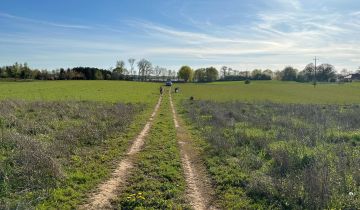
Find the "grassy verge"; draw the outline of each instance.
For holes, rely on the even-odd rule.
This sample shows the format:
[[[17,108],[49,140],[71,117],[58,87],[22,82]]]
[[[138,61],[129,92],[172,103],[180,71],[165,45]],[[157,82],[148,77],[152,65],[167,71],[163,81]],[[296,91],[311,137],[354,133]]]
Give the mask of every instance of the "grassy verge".
[[[139,154],[137,158],[135,168],[131,172],[131,177],[128,179],[127,186],[116,202],[117,206],[122,209],[146,208],[147,209],[179,209],[188,208],[185,203],[184,194],[186,184],[181,166],[180,155],[176,138],[176,133],[169,104],[169,100],[168,95],[165,95],[158,115],[145,142],[144,148]]]
[[[203,149],[203,153],[207,166],[215,185],[218,202],[224,209],[328,209],[354,209],[359,206],[360,178],[358,174],[359,162],[359,128],[358,105],[345,106],[333,105],[306,105],[259,103],[255,104],[243,103],[221,103],[198,101],[183,104],[186,110],[186,117],[197,130],[194,134],[198,136],[197,144]],[[201,142],[202,137],[206,142]]]
[[[148,118],[153,107],[149,105],[147,107],[119,104],[113,104],[93,102],[36,102],[14,101],[2,101],[1,117],[0,172],[0,208],[21,208],[26,209],[35,207],[39,209],[73,209],[84,200],[87,193],[109,176],[115,164],[122,156],[132,140],[142,128]]]

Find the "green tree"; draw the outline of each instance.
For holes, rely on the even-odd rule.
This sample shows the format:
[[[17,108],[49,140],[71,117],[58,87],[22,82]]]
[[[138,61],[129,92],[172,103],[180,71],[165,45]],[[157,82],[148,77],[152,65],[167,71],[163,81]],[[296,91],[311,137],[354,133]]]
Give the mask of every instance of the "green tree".
[[[217,80],[219,76],[219,73],[217,69],[213,67],[210,67],[206,68],[206,80],[207,82],[211,82]]]
[[[95,74],[95,80],[103,80],[104,78],[104,77],[101,71],[96,71]]]
[[[317,69],[317,73],[316,78],[317,76],[317,81],[326,82],[331,81],[335,79],[336,75],[335,67],[333,65],[329,64],[321,64]]]
[[[198,69],[194,72],[194,77],[195,81],[200,82],[205,82],[206,80],[206,69],[202,68]]]
[[[286,68],[281,72],[282,76],[281,80],[286,81],[296,81],[297,77],[297,70],[290,66],[286,66],[288,67],[284,67]]]
[[[192,81],[194,73],[192,69],[188,66],[182,66],[179,71],[178,73],[178,77],[182,79],[184,79],[185,82]]]

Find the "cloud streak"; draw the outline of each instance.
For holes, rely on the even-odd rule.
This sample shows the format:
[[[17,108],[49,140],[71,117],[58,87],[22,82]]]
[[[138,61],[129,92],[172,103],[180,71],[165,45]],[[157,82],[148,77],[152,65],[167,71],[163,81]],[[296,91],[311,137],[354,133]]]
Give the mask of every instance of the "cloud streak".
[[[30,18],[20,17],[22,16],[16,16],[11,14],[5,13],[0,12],[0,17],[14,20],[19,21],[31,23],[44,25],[56,27],[71,29],[91,29],[92,27],[84,25],[79,25],[60,23],[52,22],[41,20],[34,19]]]
[[[215,1],[208,4],[204,1],[187,1],[182,7],[182,1],[174,1],[173,6],[181,8],[166,12],[166,22],[160,19],[138,16],[124,18],[104,24],[89,22],[83,25],[60,23],[17,16],[6,13],[0,13],[0,18],[16,22],[29,23],[39,26],[45,25],[54,27],[58,34],[51,38],[32,32],[25,32],[15,37],[10,33],[0,30],[0,46],[12,44],[16,45],[19,51],[26,49],[34,54],[39,54],[41,58],[50,60],[53,55],[58,60],[69,60],[85,62],[87,58],[90,63],[97,62],[102,65],[106,61],[133,57],[140,58],[145,57],[160,65],[177,68],[184,64],[190,64],[194,67],[209,65],[219,66],[224,65],[233,65],[232,67],[241,70],[245,68],[271,68],[280,69],[287,65],[292,65],[300,69],[313,60],[313,56],[319,56],[322,62],[329,62],[335,65],[339,70],[343,68],[354,69],[360,66],[358,56],[360,52],[360,29],[360,10],[344,11],[324,4],[325,1],[319,0],[315,11],[307,1],[270,0],[263,4],[261,8],[254,9],[245,14],[246,11],[237,11],[235,6],[222,14],[212,14],[206,7],[214,4],[218,6]],[[179,17],[184,22],[179,25],[179,21],[168,21]],[[62,33],[62,29],[75,29],[70,33]],[[16,59],[21,60],[20,52]],[[222,21],[217,21],[217,17],[221,17]],[[54,55],[48,52],[57,51]],[[207,15],[209,18],[200,18]],[[1,32],[9,35],[4,36]]]

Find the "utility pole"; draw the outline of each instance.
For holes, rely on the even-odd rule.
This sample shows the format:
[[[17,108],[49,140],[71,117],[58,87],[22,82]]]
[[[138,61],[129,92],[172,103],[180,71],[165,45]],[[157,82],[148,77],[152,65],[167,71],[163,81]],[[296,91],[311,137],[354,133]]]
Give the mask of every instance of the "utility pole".
[[[315,60],[314,58],[315,63],[315,67],[314,71],[315,69],[314,74],[314,89],[316,87],[317,79],[316,80],[317,73],[316,75],[317,65],[317,61],[319,60],[315,55]]]

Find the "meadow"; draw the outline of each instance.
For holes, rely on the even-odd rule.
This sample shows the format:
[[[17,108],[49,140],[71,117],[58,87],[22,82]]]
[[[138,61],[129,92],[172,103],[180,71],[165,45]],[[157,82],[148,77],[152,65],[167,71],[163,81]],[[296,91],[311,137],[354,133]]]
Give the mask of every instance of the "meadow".
[[[273,81],[252,81],[249,85],[239,82],[218,82],[203,84],[174,84],[180,88],[180,93],[172,93],[178,111],[187,123],[186,127],[191,133],[194,146],[199,151],[216,193],[214,201],[220,208],[271,209],[353,208],[359,205],[359,161],[360,119],[358,114],[360,101],[360,83],[334,84],[319,84],[315,89],[311,84]],[[108,179],[117,162],[124,156],[132,141],[144,126],[159,96],[159,83],[112,81],[37,81],[33,82],[0,82],[0,123],[1,133],[0,156],[0,208],[74,209],[85,202],[88,194],[101,182]],[[146,140],[142,151],[137,154],[134,167],[123,191],[113,202],[113,207],[126,209],[143,208],[189,208],[185,193],[186,185],[180,159],[175,130],[169,105],[168,96],[164,95],[163,103]],[[188,100],[192,95],[195,100]]]
[[[1,100],[8,99],[47,101],[71,101],[75,100],[80,101],[96,101],[109,102],[138,103],[155,105],[157,100],[159,84],[155,83],[147,83],[119,81],[73,81],[43,81],[21,82],[0,82],[0,88],[1,92],[0,97]]]
[[[347,83],[343,84],[331,83],[320,83],[315,87],[308,83],[287,82],[277,81],[252,81],[251,84],[245,84],[243,82],[224,82],[184,84],[175,84],[181,88],[183,99],[188,99],[191,95],[196,99],[202,100],[223,101],[231,101],[264,102],[268,101],[282,103],[297,103],[304,104],[308,103],[321,104],[343,104],[360,103],[360,82]]]
[[[345,84],[320,84],[315,88],[309,84],[281,82],[253,82],[249,85],[237,82],[202,84],[179,85],[183,94],[177,96],[178,106],[192,131],[194,141],[202,153],[203,160],[213,181],[217,197],[216,201],[222,209],[356,209],[360,204],[359,194],[360,190],[359,164],[360,160],[360,146],[359,87],[359,83]],[[194,97],[193,101],[189,100],[190,95]]]
[[[147,83],[100,81],[56,81],[52,82],[1,82],[0,121],[1,134],[0,155],[0,209],[15,208],[26,209],[36,207],[40,209],[57,208],[66,209],[75,208],[96,185],[109,176],[115,163],[119,160],[127,149],[130,142],[143,126],[158,97],[158,90],[159,84]]]

